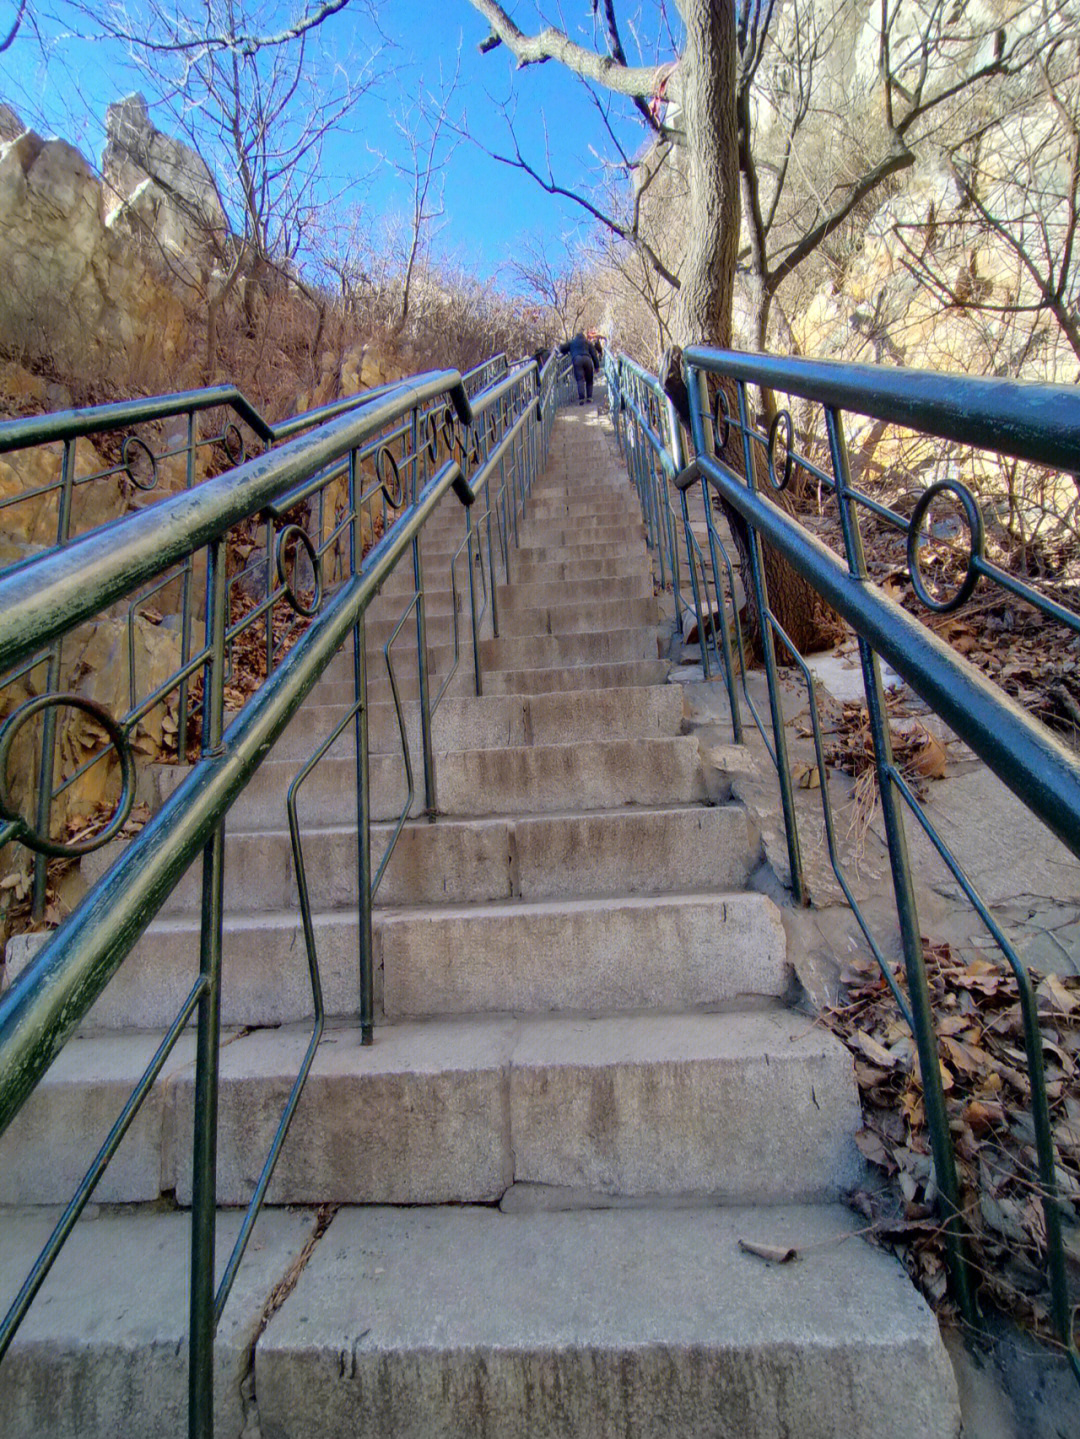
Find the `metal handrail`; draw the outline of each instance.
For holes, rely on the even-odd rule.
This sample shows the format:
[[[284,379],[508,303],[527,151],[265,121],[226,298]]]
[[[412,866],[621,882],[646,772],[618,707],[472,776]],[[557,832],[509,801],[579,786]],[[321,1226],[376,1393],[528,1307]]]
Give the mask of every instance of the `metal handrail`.
[[[60,445],[57,472],[45,482],[0,498],[0,513],[52,496],[56,511],[55,545],[67,544],[76,530],[75,498],[84,488],[112,478],[138,495],[157,490],[161,465],[183,462],[183,489],[190,490],[197,481],[196,454],[220,445],[232,467],[246,460],[248,446],[237,424],[230,422],[214,434],[199,436],[196,417],[208,411],[227,408],[267,446],[282,442],[340,415],[355,412],[380,400],[397,387],[392,383],[300,413],[276,424],[267,421],[235,386],[222,385],[0,422],[0,454],[12,457],[35,448]],[[87,473],[79,473],[79,442],[104,433],[129,430],[121,446],[119,460]],[[189,560],[177,576],[182,589],[182,661],[198,665],[193,658],[194,577]],[[184,420],[184,437],[168,447],[155,449],[134,431],[138,426],[178,418]],[[37,661],[46,671],[34,684],[48,694],[60,689],[62,653],[59,641]],[[53,718],[47,714],[38,788],[43,797],[52,793]],[[42,856],[34,861],[34,916],[40,920],[44,910],[46,870]],[[189,714],[187,685],[180,689],[178,727],[181,755],[185,748]],[[32,562],[30,556],[0,569],[0,575],[11,573]],[[133,643],[133,616],[129,624],[129,648]]]
[[[909,520],[872,500],[851,483],[841,410],[904,426],[938,439],[996,451],[1032,463],[1074,471],[1080,434],[1080,398],[1071,388],[788,359],[695,347],[683,353],[694,459],[673,481],[682,494],[682,513],[705,673],[711,654],[727,682],[735,740],[741,723],[728,631],[738,637],[741,687],[777,771],[794,896],[808,904],[786,742],[783,700],[776,673],[778,643],[806,685],[830,863],[866,941],[915,1036],[954,1291],[966,1320],[975,1320],[949,1123],[944,1100],[915,893],[904,831],[903,809],[909,809],[1016,975],[1020,999],[1046,1237],[1046,1258],[1054,1326],[1080,1379],[1065,1269],[1052,1132],[1036,1001],[1027,968],[893,761],[879,658],[883,658],[1056,836],[1080,858],[1080,760],[932,631],[870,582],[863,554],[859,512],[906,532],[908,561],[917,594],[930,611],[949,612],[968,599],[977,582],[993,582],[1075,631],[1080,617],[985,560],[981,513],[969,490],[953,478],[927,488]],[[857,636],[907,981],[906,1001],[845,876],[836,843],[813,676],[769,605],[762,546],[778,554],[851,625]],[[761,646],[771,713],[771,738],[746,689],[743,644],[731,563],[704,488],[708,484],[746,527],[749,571],[744,580],[760,622]],[[933,497],[949,491],[963,508],[971,536],[964,581],[946,600],[929,594],[919,575],[921,528]],[[765,434],[750,421],[749,384],[800,397],[822,407],[831,473],[793,448],[791,417],[782,409]],[[845,553],[843,560],[762,492],[785,488],[798,468],[832,492],[838,502]],[[622,358],[608,369],[619,389],[612,407],[633,416],[633,431],[619,430],[633,475],[633,445],[651,444],[658,455],[678,444],[679,424],[669,411],[666,427],[650,426],[632,389],[641,383],[638,368]],[[712,599],[704,554],[691,528],[686,496],[700,484],[712,569]]]
[[[51,1266],[188,1021],[198,1011],[192,1217],[189,1433],[207,1439],[212,1433],[212,1338],[322,1033],[321,983],[295,803],[299,787],[349,724],[355,726],[359,889],[358,1005],[361,1040],[370,1043],[373,1026],[372,897],[390,850],[374,875],[371,861],[365,611],[402,558],[412,554],[415,584],[404,610],[416,610],[426,802],[431,818],[436,814],[420,538],[425,524],[451,488],[469,515],[477,495],[512,508],[515,522],[545,457],[558,381],[529,363],[477,394],[476,414],[457,371],[440,371],[399,382],[354,412],[333,414],[311,431],[147,511],[135,512],[0,575],[0,675],[21,674],[71,629],[205,550],[207,555],[205,642],[172,676],[173,689],[199,670],[203,684],[201,757],[0,999],[0,1131],[6,1128],[195,858],[204,857],[199,975],[0,1324],[0,1360]],[[314,1006],[312,1035],[220,1285],[214,1290],[215,1132],[220,1012],[225,816],[350,634],[353,642],[354,704],[295,776],[287,806]],[[263,516],[318,477],[318,502],[331,485],[347,484],[346,516],[334,526],[348,538],[348,575],[334,587],[323,584],[322,549],[307,537],[317,598],[309,603],[267,570],[267,599],[257,612],[269,627],[275,603],[287,600],[303,621],[303,630],[230,724],[223,709],[229,646],[243,625],[230,622],[224,546],[231,526]],[[0,844],[17,838],[35,849],[72,855],[98,846],[119,830],[132,805],[134,767],[129,734],[110,714],[77,696],[47,695],[17,709],[0,728],[1,773],[20,725],[44,708],[76,703],[102,723],[123,763],[122,797],[104,833],[80,848],[65,847],[16,812],[0,780]],[[362,456],[386,447],[388,435],[402,451],[393,468],[401,483],[389,492],[399,515],[364,555],[361,516],[366,502],[389,483],[385,473],[365,490]],[[441,443],[432,417],[453,411],[462,431]],[[496,581],[489,522],[487,586]],[[474,623],[474,664],[480,688],[480,652]],[[490,492],[501,477],[502,499]]]
[[[629,357],[605,351],[604,366],[616,435],[639,495],[648,546],[656,561],[656,579],[662,589],[672,589],[676,628],[681,629],[686,608],[682,591],[682,567],[676,538],[680,521],[672,505],[671,484],[681,468],[681,438],[671,410],[671,403],[655,378]],[[694,556],[690,556],[691,583],[694,583]]]

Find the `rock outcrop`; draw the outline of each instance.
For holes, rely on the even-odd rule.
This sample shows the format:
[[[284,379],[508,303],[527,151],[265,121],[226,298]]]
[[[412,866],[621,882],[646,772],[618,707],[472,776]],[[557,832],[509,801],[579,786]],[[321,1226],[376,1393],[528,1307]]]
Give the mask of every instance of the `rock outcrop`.
[[[206,257],[222,255],[228,245],[229,225],[212,176],[204,160],[194,149],[158,130],[151,122],[146,99],[138,92],[106,108],[107,141],[102,160],[106,202],[106,222],[114,225],[127,224],[153,237],[165,253],[178,258],[185,267],[196,266]]]

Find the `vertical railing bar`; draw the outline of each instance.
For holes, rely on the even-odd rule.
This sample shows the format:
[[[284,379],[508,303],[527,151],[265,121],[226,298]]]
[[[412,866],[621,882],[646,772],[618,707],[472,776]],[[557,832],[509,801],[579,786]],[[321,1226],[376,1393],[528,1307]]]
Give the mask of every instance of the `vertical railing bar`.
[[[218,822],[204,851],[200,937],[200,974],[206,986],[199,1002],[198,1019],[192,1171],[192,1218],[189,1350],[189,1439],[213,1439],[213,1378],[217,1128],[224,859],[224,821]],[[226,608],[226,555],[224,538],[218,538],[207,549],[206,620],[211,653],[203,677],[203,755],[211,754],[220,749],[223,727]]]
[[[181,667],[186,666],[191,653],[193,617],[192,612],[194,596],[194,561],[191,555],[184,560],[181,587]],[[187,732],[189,705],[189,689],[186,674],[179,687],[177,707],[178,711],[177,762],[182,765],[186,763],[187,749]],[[195,455],[197,431],[196,412],[189,409],[187,419],[187,437],[185,489],[190,491],[195,483]]]
[[[479,645],[479,618],[477,608],[475,577],[475,559],[473,553],[473,537],[472,506],[466,508],[467,547],[466,551],[469,580],[469,591],[473,645],[474,677],[475,692],[478,697],[483,694],[482,675]],[[494,567],[492,562],[490,578],[492,595],[494,595],[495,578]],[[490,556],[490,509],[489,507],[488,524],[489,554]],[[495,612],[493,600],[493,617]]]
[[[774,745],[784,818],[793,894],[799,904],[807,904],[808,898],[802,865],[788,756],[785,722],[777,675],[773,635],[767,620],[768,604],[761,539],[754,527],[749,527],[752,580],[759,619],[759,629],[768,688]],[[752,492],[756,489],[747,411],[746,386],[740,380],[737,389],[746,484]]]
[[[416,628],[420,723],[424,778],[425,812],[429,821],[433,821],[437,813],[436,774],[432,730],[429,666],[426,630],[426,610],[420,536],[416,535],[412,541],[414,584],[417,595],[415,623]],[[418,493],[417,449],[419,437],[418,416],[415,406],[411,413],[411,446],[413,458],[410,462],[411,486],[411,503],[415,506]],[[404,450],[405,440],[403,435],[402,442]]]
[[[372,898],[372,878],[370,836],[369,750],[366,644],[365,620],[362,614],[353,630],[354,726],[356,761],[355,779],[356,789],[358,927],[358,1006],[362,1045],[373,1044],[373,1017]],[[353,577],[361,571],[363,554],[362,515],[357,504],[362,488],[357,449],[350,452],[348,482],[350,511],[353,519],[353,528],[350,564]]]
[[[53,796],[55,767],[55,748],[57,736],[57,706],[50,706],[43,715],[35,826],[39,834],[49,834]],[[77,440],[68,438],[63,445],[61,483],[57,521],[57,545],[63,545],[70,537],[70,530]],[[33,862],[32,915],[35,921],[40,921],[44,915],[47,892],[48,856],[36,852]],[[58,639],[50,647],[45,692],[52,694],[59,692],[62,669],[62,641]]]
[[[966,1322],[974,1323],[976,1318],[960,1224],[959,1190],[948,1123],[933,1016],[904,825],[892,779],[893,760],[885,697],[877,657],[867,639],[857,636],[869,718],[876,773],[907,976],[910,1003],[937,1184],[946,1211],[944,1231],[953,1291]],[[840,415],[834,408],[825,406],[825,420],[849,570],[858,580],[867,578],[860,529],[850,495],[850,471]]]

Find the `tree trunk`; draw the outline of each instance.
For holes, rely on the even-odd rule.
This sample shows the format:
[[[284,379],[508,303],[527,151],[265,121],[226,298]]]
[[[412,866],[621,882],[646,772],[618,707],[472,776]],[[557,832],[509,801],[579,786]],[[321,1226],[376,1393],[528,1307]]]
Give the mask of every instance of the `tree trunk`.
[[[680,93],[686,137],[690,235],[672,329],[677,347],[701,342],[729,349],[732,341],[732,308],[740,219],[738,131],[736,107],[737,40],[733,0],[688,0],[680,6],[686,26],[686,44],[680,64]],[[801,653],[832,643],[836,636],[836,619],[813,590],[780,556],[764,545],[764,576],[770,608]],[[755,605],[750,565],[751,537],[744,520],[730,505],[720,502],[739,551],[747,608],[750,650],[760,655],[762,629]],[[738,474],[745,474],[741,436],[732,428],[721,458]],[[758,490],[790,512],[790,504],[770,488],[760,447],[755,447],[754,462]],[[734,383],[723,381],[731,415],[739,414]]]
[[[733,0],[698,0],[680,5],[686,25],[686,44],[680,63],[680,92],[685,126],[690,220],[690,233],[672,329],[675,343],[681,346],[705,340],[723,347],[730,346],[733,289],[740,223],[738,145],[736,110],[736,32]]]

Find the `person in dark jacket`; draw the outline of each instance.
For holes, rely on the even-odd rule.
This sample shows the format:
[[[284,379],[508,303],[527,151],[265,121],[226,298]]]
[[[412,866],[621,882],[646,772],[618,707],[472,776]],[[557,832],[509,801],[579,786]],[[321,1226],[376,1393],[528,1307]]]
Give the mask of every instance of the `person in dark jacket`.
[[[580,405],[585,405],[587,401],[592,399],[594,375],[600,364],[600,357],[596,348],[580,331],[571,340],[563,342],[559,347],[560,353],[569,354],[573,364],[574,375],[577,386]]]

